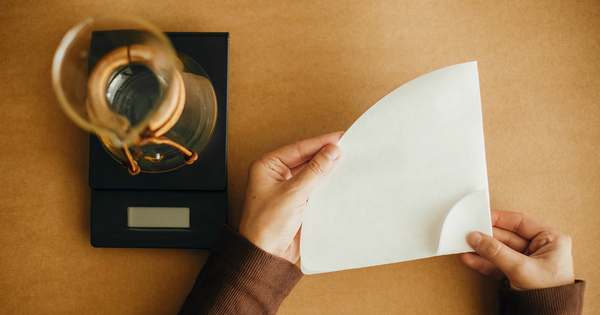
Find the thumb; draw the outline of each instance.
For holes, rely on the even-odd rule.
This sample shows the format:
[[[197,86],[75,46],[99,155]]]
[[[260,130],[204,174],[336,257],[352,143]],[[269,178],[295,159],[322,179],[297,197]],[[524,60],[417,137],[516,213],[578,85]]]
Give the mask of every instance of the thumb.
[[[341,154],[341,150],[336,144],[329,144],[318,152],[307,164],[302,170],[291,179],[294,185],[299,185],[300,190],[310,194],[317,185],[334,167],[337,163]]]
[[[495,265],[510,278],[515,269],[523,265],[527,257],[515,251],[496,239],[483,233],[477,232],[473,232],[468,235],[467,240],[470,246],[474,249],[477,254]]]

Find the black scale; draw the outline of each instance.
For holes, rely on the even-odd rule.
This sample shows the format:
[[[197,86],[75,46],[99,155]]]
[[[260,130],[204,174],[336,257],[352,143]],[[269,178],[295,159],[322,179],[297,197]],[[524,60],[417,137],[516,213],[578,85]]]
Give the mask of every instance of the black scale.
[[[91,244],[95,247],[184,248],[211,248],[221,227],[227,220],[227,134],[229,33],[167,33],[176,50],[185,54],[195,60],[205,70],[212,82],[217,98],[217,120],[212,137],[204,150],[200,153],[197,161],[173,171],[162,173],[143,173],[133,176],[107,153],[96,136],[92,135],[90,139],[89,184],[91,188]],[[132,227],[128,207],[146,207],[157,210],[159,214],[158,220],[174,208],[188,209],[188,227]],[[90,55],[94,52],[94,45],[98,46],[97,38],[93,38]]]

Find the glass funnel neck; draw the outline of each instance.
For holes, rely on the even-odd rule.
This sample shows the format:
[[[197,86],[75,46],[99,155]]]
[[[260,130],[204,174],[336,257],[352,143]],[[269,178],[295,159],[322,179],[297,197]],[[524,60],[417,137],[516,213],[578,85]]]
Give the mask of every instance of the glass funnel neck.
[[[210,80],[202,68],[187,56],[176,53],[166,35],[144,19],[122,14],[109,14],[87,19],[68,32],[61,42],[55,55],[52,70],[52,83],[60,104],[67,115],[78,125],[84,129],[97,134],[107,152],[114,158],[128,168],[129,172],[134,175],[140,172],[162,172],[172,170],[195,161],[210,139],[216,122],[216,97]]]

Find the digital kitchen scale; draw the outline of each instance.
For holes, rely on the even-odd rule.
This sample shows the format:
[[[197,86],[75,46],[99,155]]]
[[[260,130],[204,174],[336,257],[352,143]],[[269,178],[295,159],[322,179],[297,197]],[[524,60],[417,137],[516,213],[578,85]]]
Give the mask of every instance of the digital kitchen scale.
[[[198,160],[193,163],[172,171],[161,173],[143,173],[133,176],[107,153],[96,136],[92,135],[90,139],[89,184],[91,188],[91,244],[95,247],[177,248],[211,248],[221,227],[227,220],[227,130],[228,92],[228,63],[229,37],[228,33],[167,33],[176,50],[192,58],[205,70],[213,84],[217,100],[217,120],[213,134],[207,146],[198,156]],[[89,53],[93,54],[94,38]]]

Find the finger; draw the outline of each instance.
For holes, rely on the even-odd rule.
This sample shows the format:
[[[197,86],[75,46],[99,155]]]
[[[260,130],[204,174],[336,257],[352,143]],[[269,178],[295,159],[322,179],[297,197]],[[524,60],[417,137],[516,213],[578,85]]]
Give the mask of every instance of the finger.
[[[300,172],[289,181],[291,185],[298,185],[301,191],[305,192],[307,197],[321,180],[335,167],[341,155],[341,150],[336,144],[329,144],[313,157]]]
[[[540,249],[544,248],[545,250],[541,252],[544,252],[554,250],[565,249],[569,252],[571,251],[572,241],[570,237],[566,234],[556,229],[545,231],[539,234],[532,240],[530,245],[528,248],[532,254],[541,254]]]
[[[471,268],[478,271],[483,274],[489,276],[493,277],[495,279],[500,280],[504,280],[506,277],[504,273],[495,265],[489,261],[473,253],[463,253],[459,255],[462,262],[466,265]]]
[[[290,169],[291,169],[311,159],[325,146],[329,144],[334,144],[338,142],[344,132],[336,132],[293,143],[283,147],[266,155],[265,158],[278,160]]]
[[[494,227],[493,230],[493,237],[497,239],[509,247],[518,252],[523,253],[528,247],[530,242],[527,240],[512,232],[504,230],[500,228]]]
[[[307,161],[291,169],[290,170],[292,176],[294,176],[300,172],[308,163],[308,161]]]
[[[511,272],[522,265],[526,261],[527,257],[513,250],[498,240],[488,235],[478,232],[472,232],[467,237],[468,242],[478,255],[492,263],[502,270],[505,274],[510,275]]]
[[[552,227],[540,221],[525,215],[525,214],[507,211],[492,210],[491,214],[492,218],[492,225],[508,231],[514,232],[526,239],[529,240],[533,239],[536,235],[544,231],[552,228]]]

